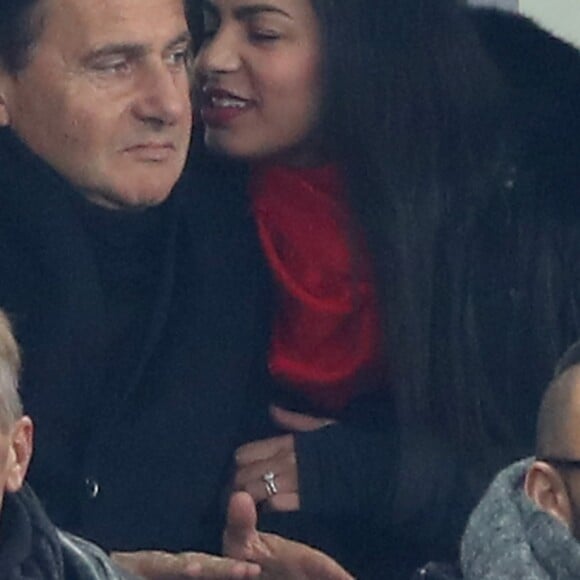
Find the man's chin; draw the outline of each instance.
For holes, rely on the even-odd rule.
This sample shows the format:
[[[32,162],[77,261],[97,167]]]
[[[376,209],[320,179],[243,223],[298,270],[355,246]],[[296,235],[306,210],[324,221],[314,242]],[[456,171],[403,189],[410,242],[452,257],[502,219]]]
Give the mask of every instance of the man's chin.
[[[178,178],[170,180],[165,180],[157,182],[150,180],[142,180],[133,184],[129,188],[125,183],[123,189],[119,188],[101,191],[95,191],[87,193],[87,199],[91,202],[102,207],[113,210],[138,211],[161,204],[168,198]]]

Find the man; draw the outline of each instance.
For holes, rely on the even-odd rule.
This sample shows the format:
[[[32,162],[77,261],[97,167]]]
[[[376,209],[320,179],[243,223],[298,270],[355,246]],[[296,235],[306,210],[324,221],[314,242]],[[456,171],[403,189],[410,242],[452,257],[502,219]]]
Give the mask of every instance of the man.
[[[0,0],[0,302],[12,317],[26,356],[22,385],[23,402],[36,423],[38,445],[29,477],[33,486],[57,526],[88,538],[109,549],[219,550],[230,461],[234,450],[248,438],[252,420],[261,417],[260,393],[248,379],[256,352],[265,352],[257,313],[260,297],[259,257],[240,193],[234,186],[216,192],[200,171],[177,182],[186,160],[192,122],[187,69],[190,41],[182,0]]]
[[[20,356],[8,322],[0,310],[0,543],[0,578],[15,580],[120,580],[129,578],[128,573],[121,573],[96,546],[72,536],[62,533],[52,525],[30,488],[23,484],[32,450],[32,423],[29,417],[23,415],[17,389]]]
[[[575,343],[566,353],[558,366],[555,377],[544,396],[538,417],[536,457],[513,464],[498,475],[470,519],[462,544],[462,567],[466,579],[525,578],[529,580],[556,578],[580,578],[580,459],[580,343]]]

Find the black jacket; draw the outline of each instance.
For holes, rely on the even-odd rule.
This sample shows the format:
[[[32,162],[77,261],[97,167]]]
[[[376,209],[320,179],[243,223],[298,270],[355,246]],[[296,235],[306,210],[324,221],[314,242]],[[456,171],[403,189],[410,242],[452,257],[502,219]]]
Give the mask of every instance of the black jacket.
[[[138,580],[135,576],[116,567],[97,546],[79,538],[62,532],[53,526],[31,489],[26,486],[16,494],[5,494],[0,521],[0,577],[5,580]]]
[[[263,306],[260,256],[242,194],[227,178],[219,191],[202,172],[190,168],[165,205],[164,232],[160,238],[159,266],[152,281],[152,304],[130,339],[134,351],[108,351],[108,313],[94,246],[77,212],[80,194],[20,143],[8,129],[0,130],[0,304],[11,316],[24,353],[23,400],[36,425],[36,451],[29,478],[52,519],[60,527],[86,537],[107,548],[130,550],[138,548],[216,550],[220,548],[221,513],[234,449],[244,441],[259,436],[250,423],[264,414],[264,397],[249,379],[253,366],[266,350],[260,314]]]

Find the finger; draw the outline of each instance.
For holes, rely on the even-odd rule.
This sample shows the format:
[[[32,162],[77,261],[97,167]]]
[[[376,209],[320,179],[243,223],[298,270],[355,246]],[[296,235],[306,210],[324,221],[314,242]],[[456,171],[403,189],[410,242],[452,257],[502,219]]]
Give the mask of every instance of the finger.
[[[242,492],[236,492],[230,498],[228,506],[226,525],[223,536],[223,554],[230,557],[244,560],[251,558],[251,547],[258,537],[257,526],[257,513],[255,504],[253,499],[248,493]]]
[[[153,551],[130,554],[124,553],[114,555],[114,561],[123,568],[149,580],[188,580],[192,579],[201,580],[207,579],[238,580],[257,577],[260,572],[260,566],[254,563],[242,562],[232,559],[194,552],[175,554]]]
[[[111,554],[111,559],[117,564],[126,570],[149,580],[183,580],[189,578],[199,578],[199,575],[202,570],[202,565],[200,561],[196,559],[197,554],[188,554],[186,559],[184,554],[178,555],[160,551],[141,551],[139,552],[116,552]]]
[[[269,511],[285,512],[298,511],[300,508],[300,499],[299,494],[294,492],[295,493],[278,493],[266,499],[263,506]]]
[[[298,493],[298,484],[296,471],[288,473],[282,473],[275,476],[274,481],[277,490],[275,494],[268,492],[268,488],[266,482],[261,478],[256,479],[249,482],[239,489],[250,494],[256,504],[260,504],[280,494]]]
[[[238,559],[251,560],[259,565],[259,561],[267,561],[271,554],[261,538],[263,534],[257,531],[257,514],[254,502],[248,494],[243,492],[233,493],[228,506],[227,522],[223,540],[223,549],[224,555]]]
[[[293,455],[280,462],[270,462],[252,466],[241,470],[236,474],[234,482],[234,489],[241,491],[245,491],[250,494],[255,502],[260,503],[268,499],[271,495],[268,491],[268,486],[264,480],[264,474],[270,471],[274,474],[274,482],[276,489],[276,493],[296,493],[299,491],[298,486],[298,473],[295,455]]]
[[[219,558],[215,557],[202,563],[201,569],[195,577],[199,580],[211,580],[215,579],[224,580],[243,580],[258,577],[261,571],[260,567],[257,563],[240,561],[229,558]]]
[[[263,573],[261,577],[264,580],[290,580],[299,578],[303,580],[355,580],[352,576],[334,560],[327,555],[302,543],[292,541],[277,535],[262,533],[261,539],[271,556],[268,560],[262,560],[263,568]]]
[[[293,448],[280,453],[273,457],[263,461],[258,461],[238,467],[235,473],[233,483],[236,488],[242,490],[249,483],[257,481],[263,481],[263,475],[271,471],[278,476],[295,471],[297,472],[297,461],[296,454]]]
[[[317,430],[335,423],[335,420],[328,418],[322,418],[290,411],[274,405],[270,406],[270,413],[272,418],[277,425],[285,430],[303,432]]]
[[[294,448],[294,441],[292,435],[284,435],[282,436],[261,440],[246,444],[238,448],[235,454],[235,460],[238,465],[244,465],[255,462],[267,460],[282,452]]]
[[[227,511],[226,532],[230,539],[240,543],[245,542],[252,538],[257,531],[257,513],[254,501],[249,494],[242,492],[235,492],[230,498]]]

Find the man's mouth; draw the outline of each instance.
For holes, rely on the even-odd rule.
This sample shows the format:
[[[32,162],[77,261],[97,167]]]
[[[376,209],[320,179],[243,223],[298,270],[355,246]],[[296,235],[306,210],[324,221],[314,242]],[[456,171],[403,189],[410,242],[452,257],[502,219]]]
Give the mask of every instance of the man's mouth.
[[[176,149],[174,143],[169,141],[166,142],[149,141],[137,143],[128,147],[123,151],[134,156],[138,159],[143,161],[158,162],[164,161],[174,153]]]

